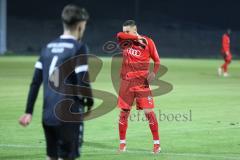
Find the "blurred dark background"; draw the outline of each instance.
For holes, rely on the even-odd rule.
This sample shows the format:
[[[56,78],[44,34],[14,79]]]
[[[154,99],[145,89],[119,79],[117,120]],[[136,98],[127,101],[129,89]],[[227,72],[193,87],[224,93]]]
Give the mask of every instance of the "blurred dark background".
[[[105,42],[111,40],[115,40],[116,33],[121,30],[122,23],[128,19],[134,19],[137,21],[140,33],[150,36],[155,42],[158,48],[160,55],[164,57],[220,57],[221,39],[222,34],[227,28],[231,28],[233,32],[231,39],[233,56],[238,57],[240,50],[240,24],[238,11],[240,7],[240,1],[236,0],[221,1],[217,0],[123,0],[119,1],[107,0],[43,0],[39,1],[27,0],[22,1],[16,0],[8,0],[7,8],[8,18],[8,50],[25,54],[38,54],[42,46],[62,33],[62,29],[60,16],[62,8],[67,4],[74,3],[86,8],[89,12],[91,17],[85,35],[84,40],[89,46],[91,53],[99,55],[109,55],[102,52],[102,47]]]

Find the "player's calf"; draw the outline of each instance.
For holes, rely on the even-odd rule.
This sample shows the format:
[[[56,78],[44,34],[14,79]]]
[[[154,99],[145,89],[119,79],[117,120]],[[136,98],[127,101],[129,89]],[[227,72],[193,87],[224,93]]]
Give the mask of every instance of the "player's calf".
[[[126,150],[126,134],[128,126],[128,119],[130,112],[130,110],[122,110],[120,111],[119,120],[119,137],[120,139],[119,152],[125,152]]]

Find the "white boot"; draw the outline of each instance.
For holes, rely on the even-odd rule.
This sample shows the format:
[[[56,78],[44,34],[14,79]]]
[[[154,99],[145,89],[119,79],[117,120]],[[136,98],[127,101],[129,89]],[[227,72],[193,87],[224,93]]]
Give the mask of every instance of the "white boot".
[[[230,75],[226,72],[224,72],[223,75],[224,77],[228,77]]]
[[[221,67],[219,68],[218,69],[218,75],[221,76],[223,72]]]

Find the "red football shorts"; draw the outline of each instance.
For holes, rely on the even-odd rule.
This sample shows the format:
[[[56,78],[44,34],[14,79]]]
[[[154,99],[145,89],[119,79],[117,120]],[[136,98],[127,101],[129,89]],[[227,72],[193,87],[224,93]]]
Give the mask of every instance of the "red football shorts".
[[[152,94],[148,84],[147,80],[135,80],[137,79],[131,80],[124,80],[122,79],[120,83],[120,86],[118,100],[118,107],[122,109],[126,109],[130,110],[132,107],[134,101],[136,98],[136,106],[137,110],[147,109],[151,109],[154,108],[154,104]]]
[[[224,60],[225,62],[229,62],[229,64],[232,60],[232,55],[230,53],[227,57],[227,55],[224,56]]]
[[[227,54],[224,52],[222,52],[222,55],[224,59],[224,61],[230,63],[232,60],[232,55],[230,51],[229,55],[225,55]]]

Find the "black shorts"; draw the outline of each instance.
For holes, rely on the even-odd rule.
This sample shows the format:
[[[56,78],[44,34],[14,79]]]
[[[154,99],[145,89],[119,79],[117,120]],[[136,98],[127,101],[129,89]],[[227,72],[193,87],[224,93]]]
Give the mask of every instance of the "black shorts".
[[[51,157],[52,158],[69,158],[73,159],[79,157],[79,124],[64,124],[57,126],[49,126],[43,123],[43,127],[46,141],[46,146],[47,156]]]

